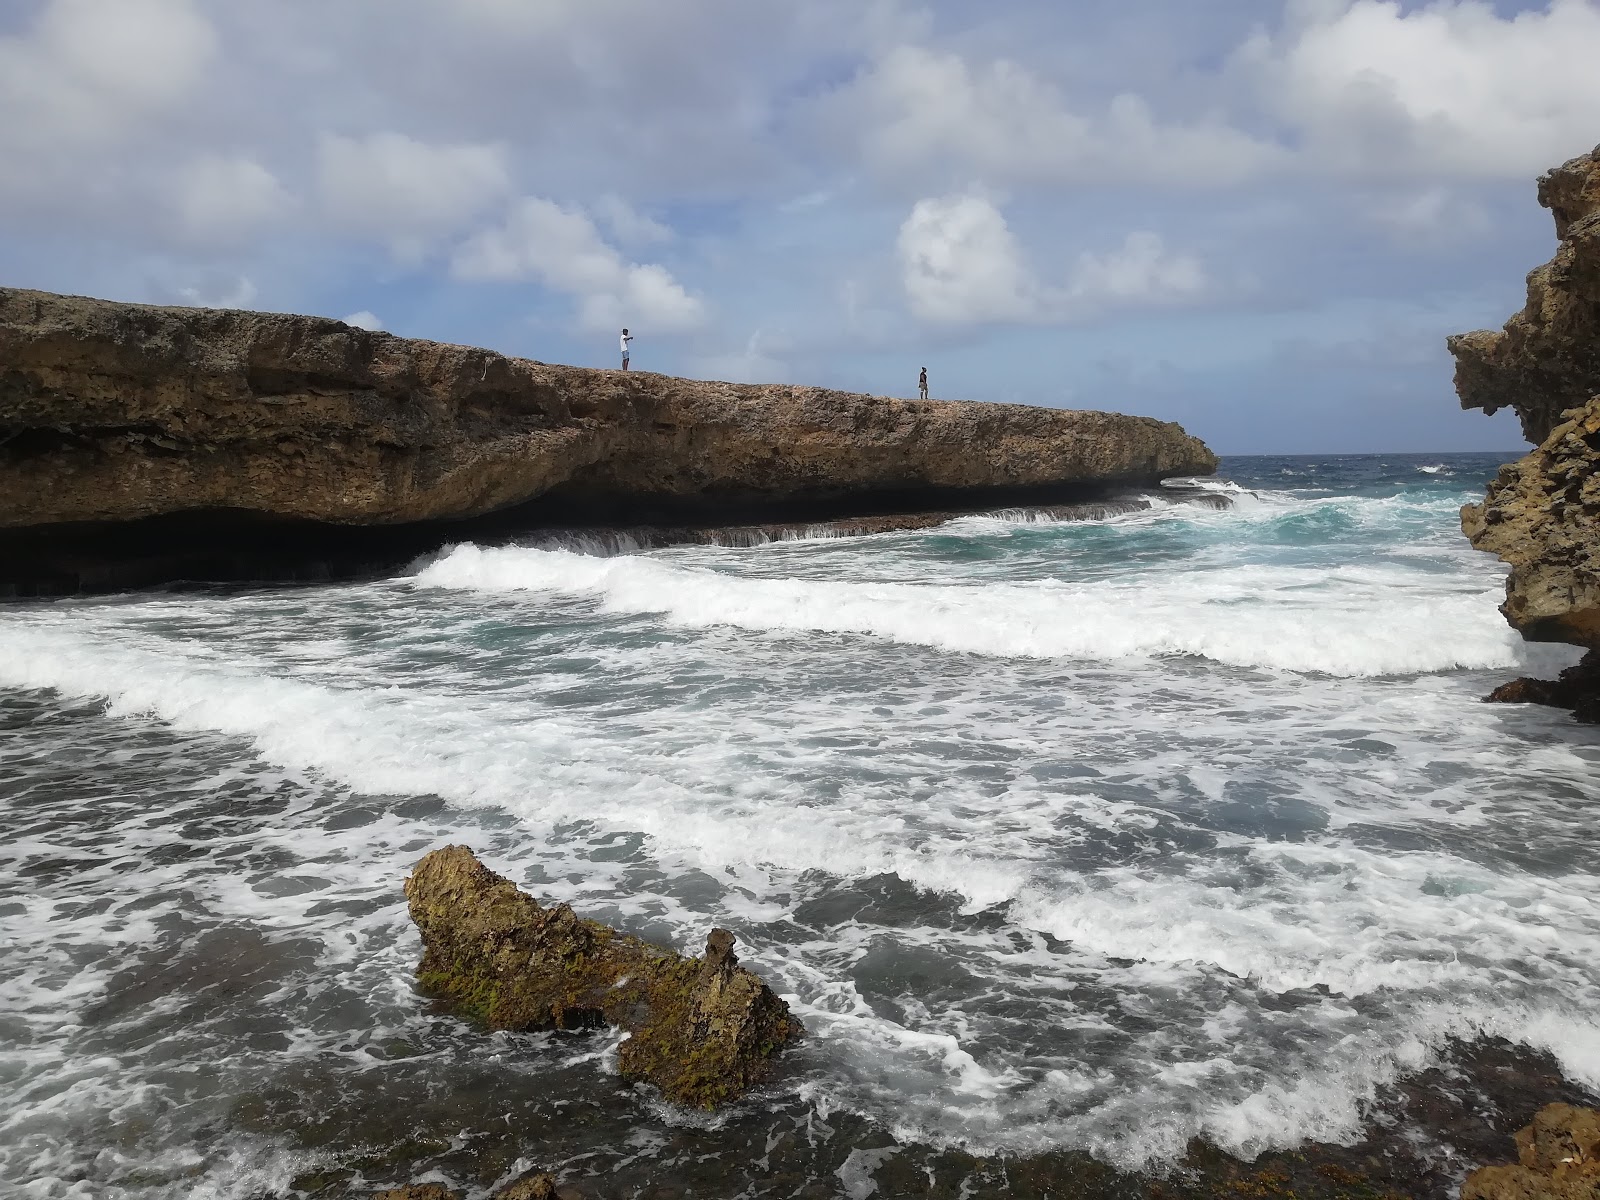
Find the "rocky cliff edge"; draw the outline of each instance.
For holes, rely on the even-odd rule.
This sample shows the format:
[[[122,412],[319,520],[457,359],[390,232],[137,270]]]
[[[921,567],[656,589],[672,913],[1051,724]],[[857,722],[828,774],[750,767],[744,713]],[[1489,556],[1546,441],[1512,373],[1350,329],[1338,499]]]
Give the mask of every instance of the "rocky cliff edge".
[[[1489,487],[1484,503],[1463,509],[1463,527],[1475,547],[1497,555],[1511,566],[1502,613],[1530,640],[1557,641],[1600,650],[1600,413],[1600,152],[1599,148],[1550,172],[1539,181],[1538,201],[1552,211],[1560,244],[1553,260],[1529,273],[1527,306],[1499,332],[1482,331],[1451,337],[1448,344],[1457,361],[1456,386],[1463,406],[1491,412],[1509,406],[1519,414],[1526,435],[1539,445],[1530,455],[1503,468]]]
[[[1070,498],[1215,470],[1217,459],[1175,424],[1137,417],[987,403],[897,400],[813,388],[739,385],[543,364],[473,348],[407,339],[307,316],[143,306],[0,288],[0,530],[81,528],[181,513],[226,513],[366,528],[473,518],[531,505],[611,520],[738,519],[784,506],[847,505],[852,516],[1019,490]]]

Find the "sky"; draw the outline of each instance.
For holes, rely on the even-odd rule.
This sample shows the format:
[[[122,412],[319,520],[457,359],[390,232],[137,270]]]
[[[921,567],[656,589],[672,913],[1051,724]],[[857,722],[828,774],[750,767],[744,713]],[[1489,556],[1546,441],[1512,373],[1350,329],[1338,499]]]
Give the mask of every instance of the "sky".
[[[1512,418],[1458,410],[1444,335],[1500,325],[1524,301],[1523,275],[1555,250],[1553,224],[1534,199],[1537,174],[1600,143],[1600,1],[1192,0],[336,0],[0,0],[0,284],[136,301],[316,313],[408,336],[474,344],[549,362],[616,366],[619,327],[631,328],[635,369],[912,396],[924,365],[935,396],[1128,411],[1179,421],[1223,454],[1510,450],[1524,445]]]

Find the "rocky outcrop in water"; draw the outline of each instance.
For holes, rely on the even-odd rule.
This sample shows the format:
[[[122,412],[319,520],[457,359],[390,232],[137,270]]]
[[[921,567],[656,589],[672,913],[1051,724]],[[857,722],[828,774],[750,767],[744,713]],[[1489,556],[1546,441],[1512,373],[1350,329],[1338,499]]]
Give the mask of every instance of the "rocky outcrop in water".
[[[422,987],[496,1030],[583,1029],[611,1024],[630,1033],[619,1049],[623,1077],[650,1081],[673,1103],[709,1109],[738,1096],[770,1075],[777,1054],[804,1031],[782,1000],[736,960],[733,934],[714,929],[703,958],[688,958],[580,917],[564,903],[546,907],[482,865],[467,847],[455,846],[434,851],[420,861],[404,887],[412,917],[422,936],[425,952],[417,974]]]
[[[1527,306],[1499,332],[1483,331],[1451,337],[1448,344],[1457,361],[1456,385],[1463,406],[1491,412],[1510,406],[1519,414],[1526,435],[1539,446],[1533,453],[1501,470],[1482,503],[1463,508],[1462,526],[1475,547],[1496,554],[1511,566],[1502,613],[1529,640],[1564,642],[1600,650],[1600,456],[1600,153],[1599,149],[1551,171],[1539,181],[1539,202],[1552,211],[1560,244],[1553,260],[1529,273]],[[1578,702],[1576,676],[1546,695],[1565,705]],[[1538,688],[1524,687],[1495,694],[1498,699],[1537,699]],[[1595,677],[1595,664],[1586,660],[1582,678]]]
[[[535,1173],[520,1178],[492,1193],[489,1200],[580,1200],[581,1194],[572,1189],[558,1186],[555,1177],[547,1173]],[[409,1184],[372,1193],[371,1200],[464,1200],[463,1193],[438,1183]]]
[[[1530,1124],[1514,1134],[1518,1163],[1485,1167],[1471,1173],[1461,1188],[1461,1200],[1600,1200],[1600,1111],[1557,1102],[1542,1109]]]
[[[361,533],[429,526],[422,542],[451,540],[436,525],[516,512],[520,524],[803,519],[1098,498],[1111,490],[1215,471],[1216,457],[1176,425],[1138,417],[970,402],[919,402],[800,387],[739,385],[543,364],[479,349],[394,337],[315,317],[133,305],[0,288],[0,531],[14,531],[0,563],[55,553],[58,575],[85,574],[60,555],[63,539],[112,527],[87,557],[125,554],[132,522],[192,517],[190,524],[158,527],[152,554],[199,537],[224,549],[212,561],[151,567],[152,575],[228,573],[219,558],[284,523]]]

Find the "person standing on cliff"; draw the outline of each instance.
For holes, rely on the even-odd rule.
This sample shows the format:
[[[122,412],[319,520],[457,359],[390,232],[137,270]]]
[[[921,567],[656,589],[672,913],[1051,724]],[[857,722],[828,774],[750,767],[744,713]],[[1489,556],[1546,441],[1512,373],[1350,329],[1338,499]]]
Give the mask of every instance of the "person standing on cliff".
[[[625,326],[621,331],[620,344],[623,371],[629,371],[630,353],[630,343],[633,337]]]
[[[919,398],[926,401],[929,397],[927,369],[925,366],[921,368],[919,376]]]

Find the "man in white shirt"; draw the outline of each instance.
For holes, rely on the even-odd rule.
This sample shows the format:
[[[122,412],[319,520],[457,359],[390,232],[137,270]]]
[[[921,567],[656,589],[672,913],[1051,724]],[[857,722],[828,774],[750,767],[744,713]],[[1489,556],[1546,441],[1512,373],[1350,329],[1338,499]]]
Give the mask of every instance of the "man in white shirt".
[[[627,328],[621,329],[620,345],[622,360],[622,370],[626,371],[629,370],[630,353],[629,347],[632,337]]]

